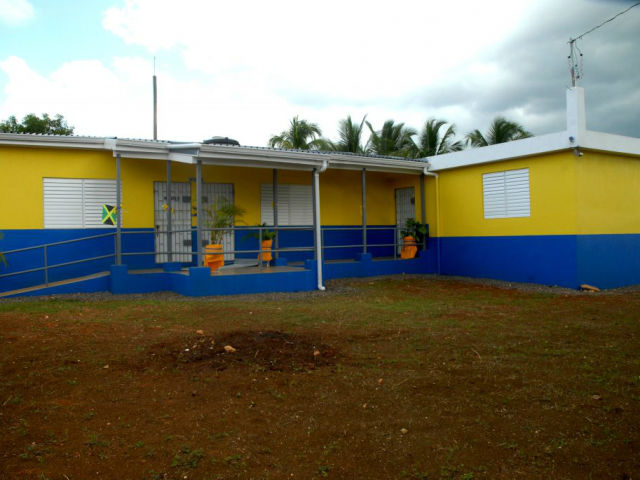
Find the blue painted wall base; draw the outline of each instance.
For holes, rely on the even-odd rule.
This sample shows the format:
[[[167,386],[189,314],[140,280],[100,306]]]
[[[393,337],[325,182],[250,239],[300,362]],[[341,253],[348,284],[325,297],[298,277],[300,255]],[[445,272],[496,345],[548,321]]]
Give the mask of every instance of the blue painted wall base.
[[[585,283],[604,288],[613,288],[640,283],[640,234],[622,235],[580,235],[496,237],[446,237],[438,239],[440,246],[440,274],[453,275],[560,286],[576,288]]]

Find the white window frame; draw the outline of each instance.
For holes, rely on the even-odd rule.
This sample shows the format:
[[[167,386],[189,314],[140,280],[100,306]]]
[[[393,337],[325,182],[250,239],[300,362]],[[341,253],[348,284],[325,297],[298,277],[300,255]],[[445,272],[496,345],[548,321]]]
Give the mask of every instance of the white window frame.
[[[524,168],[483,174],[483,197],[484,219],[513,218],[531,217],[530,190],[530,175],[529,168]]]
[[[115,226],[102,224],[102,205],[106,204],[116,206],[116,180],[106,179],[60,178],[45,178],[43,180],[43,197],[44,229],[73,228],[114,228]]]
[[[313,205],[312,186],[309,184],[278,184],[278,226],[302,226],[313,225]],[[261,184],[261,222],[270,225],[274,225],[273,210],[273,184]]]

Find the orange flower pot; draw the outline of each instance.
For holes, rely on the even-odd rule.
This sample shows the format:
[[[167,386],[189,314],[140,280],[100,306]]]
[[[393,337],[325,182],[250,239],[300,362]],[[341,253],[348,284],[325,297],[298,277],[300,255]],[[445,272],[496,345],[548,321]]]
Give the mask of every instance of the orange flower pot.
[[[269,239],[270,240],[263,240],[261,243],[262,253],[258,255],[258,260],[262,262],[266,262],[271,261],[273,257],[271,252],[273,240]]]
[[[205,250],[204,265],[209,267],[211,272],[212,273],[220,267],[224,265],[224,258],[223,249],[222,245],[218,244],[210,244],[205,246]]]
[[[415,258],[418,250],[417,245],[413,236],[407,236],[403,238],[403,245],[401,251],[401,259],[408,259]]]

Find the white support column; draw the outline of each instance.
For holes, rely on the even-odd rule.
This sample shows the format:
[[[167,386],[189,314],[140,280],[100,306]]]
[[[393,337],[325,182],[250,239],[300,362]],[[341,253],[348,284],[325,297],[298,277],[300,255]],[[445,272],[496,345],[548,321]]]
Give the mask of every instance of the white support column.
[[[116,155],[116,253],[116,265],[122,265],[122,231],[121,233],[122,225],[121,198],[121,156],[118,152]]]
[[[197,158],[196,171],[196,221],[197,265],[199,267],[203,266],[202,243],[202,235],[201,224],[203,219],[202,210],[202,161]]]
[[[323,275],[322,270],[323,266],[322,249],[322,241],[320,217],[320,203],[319,180],[319,172],[317,168],[313,170],[313,182],[314,216],[314,225],[315,241],[317,272],[317,286],[318,290],[325,290],[323,283]]]
[[[172,245],[172,199],[171,186],[172,182],[171,177],[171,160],[167,160],[167,179],[166,183],[167,201],[166,203],[167,207],[167,233],[166,233],[168,257],[167,258],[168,262],[173,262]]]
[[[279,235],[277,235],[278,230],[277,229],[279,221],[278,218],[278,169],[273,169],[272,185],[273,197],[273,214],[274,230],[276,234],[274,241],[274,257],[278,258]]]
[[[363,168],[361,175],[361,189],[362,197],[361,201],[362,219],[362,235],[363,253],[367,253],[367,220],[366,197],[366,168]]]

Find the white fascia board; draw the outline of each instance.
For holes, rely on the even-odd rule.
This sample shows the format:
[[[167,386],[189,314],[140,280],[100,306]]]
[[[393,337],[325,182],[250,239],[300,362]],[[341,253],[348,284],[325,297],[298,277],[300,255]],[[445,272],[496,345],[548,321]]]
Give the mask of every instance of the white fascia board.
[[[139,159],[143,159],[165,161],[169,159],[169,152],[155,151],[148,152],[147,150],[129,149],[118,148],[112,152],[114,157],[118,154],[123,158]]]
[[[267,162],[255,160],[243,160],[224,158],[217,159],[209,158],[201,158],[203,165],[220,166],[228,166],[242,168],[280,169],[287,170],[294,170],[311,172],[313,170],[321,167],[317,165],[303,164],[298,162],[294,163],[291,163],[272,161]]]
[[[173,152],[168,153],[168,160],[179,163],[189,164],[193,164],[197,163],[196,160],[192,154],[188,154]]]
[[[586,149],[598,150],[608,152],[640,156],[640,138],[631,137],[592,131],[586,131],[581,138],[579,146]]]
[[[413,168],[404,168],[400,165],[396,166],[390,165],[366,164],[348,164],[329,162],[329,169],[359,171],[365,169],[369,172],[391,173],[404,174],[411,174],[413,175],[423,173],[428,168],[429,164],[426,162],[411,167]]]
[[[167,160],[169,156],[169,151],[166,143],[140,140],[116,139],[114,142],[105,142],[105,146],[111,149],[114,157],[119,154],[123,157],[141,159]]]
[[[40,148],[71,148],[97,150],[104,149],[105,138],[67,136],[31,134],[0,133],[0,145],[25,146]]]
[[[227,153],[210,153],[200,152],[198,158],[203,161],[203,165],[214,165],[244,167],[267,168],[279,168],[297,170],[309,170],[322,167],[322,160],[310,161],[301,159],[279,158],[275,158],[251,154],[246,154],[238,153],[234,155],[230,155]]]
[[[279,168],[305,170],[310,170],[316,168],[321,168],[324,161],[329,159],[325,156],[318,154],[303,152],[235,146],[207,145],[202,145],[197,157],[203,161],[203,164],[236,166],[241,167],[274,168]]]
[[[216,160],[209,163],[223,165],[247,166],[266,168],[280,168],[306,170],[316,168],[321,168],[324,162],[329,162],[329,168],[352,170],[359,170],[366,168],[372,171],[403,173],[421,173],[429,163],[422,161],[410,161],[402,159],[393,159],[370,157],[358,155],[343,155],[339,153],[324,153],[255,148],[236,146],[202,145],[199,156],[207,165],[207,160]]]
[[[360,170],[364,168],[371,171],[394,173],[416,174],[424,171],[429,165],[428,161],[420,160],[413,160],[382,158],[359,156],[329,155],[330,168],[350,170]]]
[[[431,163],[430,171],[437,171],[475,165],[509,160],[511,159],[536,155],[575,148],[576,144],[570,140],[568,131],[564,131],[493,145],[429,157],[426,158]]]

